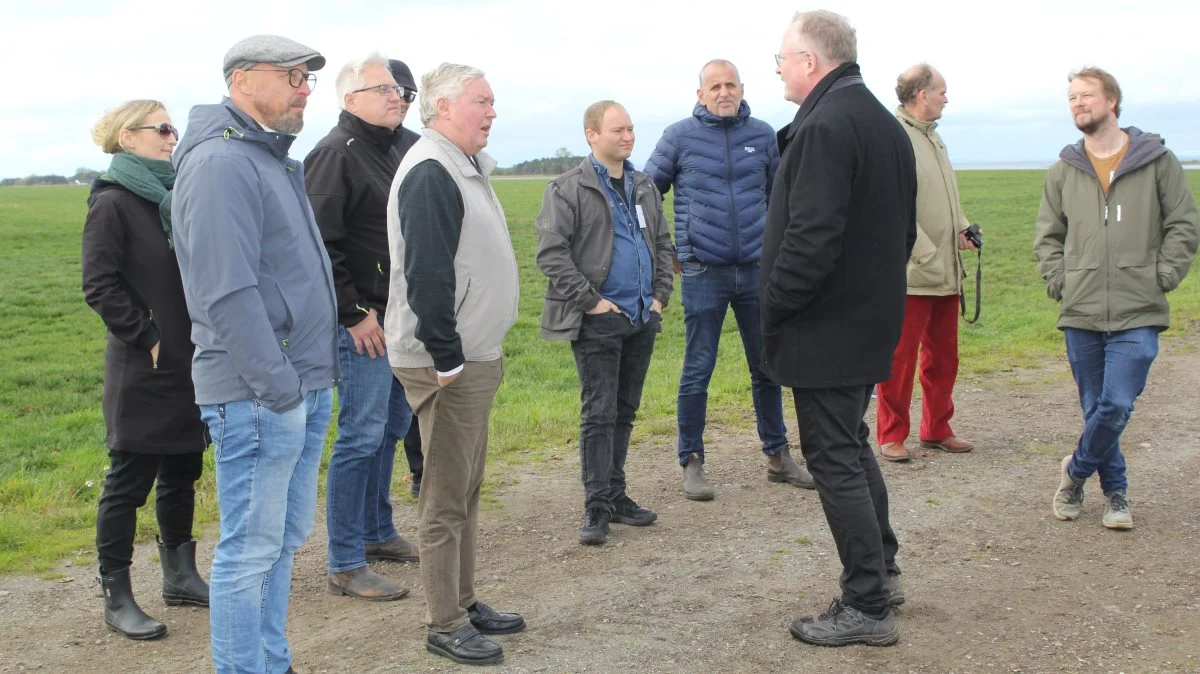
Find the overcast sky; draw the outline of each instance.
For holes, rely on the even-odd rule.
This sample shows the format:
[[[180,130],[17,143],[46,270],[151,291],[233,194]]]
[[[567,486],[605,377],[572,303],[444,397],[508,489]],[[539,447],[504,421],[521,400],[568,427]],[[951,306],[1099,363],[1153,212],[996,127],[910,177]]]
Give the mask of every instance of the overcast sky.
[[[606,2],[459,1],[347,2],[296,0],[174,2],[66,1],[7,4],[0,28],[0,57],[8,76],[0,103],[0,178],[42,173],[72,174],[77,167],[105,168],[109,160],[91,143],[89,128],[106,108],[132,97],[164,100],[176,124],[183,127],[193,104],[218,102],[225,93],[221,69],[223,55],[235,41],[257,32],[282,34],[321,51],[329,60],[307,109],[306,124],[291,153],[300,159],[335,123],[338,110],[333,83],[342,63],[375,50],[407,62],[417,77],[445,60],[483,68],[496,94],[498,115],[488,148],[502,166],[550,155],[560,146],[583,154],[582,111],[593,101],[613,97],[630,110],[638,138],[633,160],[641,167],[665,125],[691,114],[699,66],[711,58],[727,58],[739,66],[753,114],[778,128],[792,119],[796,107],[784,100],[772,57],[796,7],[787,3],[719,0]],[[1071,123],[1065,102],[1067,72],[1090,63],[1114,72],[1125,92],[1121,122],[1162,134],[1180,157],[1200,157],[1200,38],[1200,2],[1181,0],[1027,2],[1023,0],[983,3],[955,1],[871,2],[844,0],[828,7],[846,15],[858,31],[859,59],[868,87],[891,108],[896,74],[915,62],[928,61],[948,79],[950,104],[939,127],[955,163],[1050,161],[1079,135]],[[420,128],[415,107],[404,125]]]

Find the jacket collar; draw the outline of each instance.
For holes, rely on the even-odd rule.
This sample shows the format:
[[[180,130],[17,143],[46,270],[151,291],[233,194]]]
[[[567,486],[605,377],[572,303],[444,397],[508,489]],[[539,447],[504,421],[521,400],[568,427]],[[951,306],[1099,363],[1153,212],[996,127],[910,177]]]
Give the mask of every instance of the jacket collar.
[[[496,166],[496,162],[492,157],[482,150],[473,157],[478,164],[478,169],[464,151],[442,134],[431,128],[426,127],[421,130],[422,136],[437,145],[447,157],[452,165],[457,168],[462,176],[469,178],[479,176],[488,179]]]
[[[1144,132],[1136,127],[1131,126],[1121,129],[1129,135],[1129,144],[1125,155],[1113,176],[1114,180],[1121,175],[1134,171],[1154,161],[1166,152],[1165,141],[1157,134]],[[1094,177],[1095,171],[1087,154],[1082,138],[1074,144],[1064,147],[1060,154],[1060,159]]]
[[[296,139],[296,135],[273,131],[267,131],[248,114],[240,109],[227,97],[222,103],[229,112],[236,124],[226,128],[225,135],[230,139],[236,139],[265,146],[275,156],[280,159],[286,159],[291,145]]]
[[[368,123],[346,110],[342,110],[339,115],[338,126],[355,137],[365,140],[378,147],[387,149],[393,142],[394,131],[384,127]]]
[[[840,65],[821,79],[807,97],[797,112],[794,120],[782,131],[786,132],[785,139],[790,140],[797,132],[802,123],[834,85],[838,80],[856,77],[861,80],[861,73],[859,65],[852,61]]]
[[[744,100],[740,102],[739,107],[735,115],[728,117],[724,117],[714,114],[704,105],[698,101],[693,108],[693,116],[706,125],[720,127],[730,127],[739,125],[745,122],[750,116],[750,109],[748,103]]]
[[[938,125],[937,120],[928,122],[920,120],[913,115],[902,105],[897,107],[896,114],[897,118],[903,123],[920,131],[927,136],[931,135]]]
[[[601,178],[597,168],[598,164],[594,161],[593,157],[590,153],[579,165],[578,168],[581,172],[580,179],[580,183],[603,192],[604,190],[601,184]],[[632,163],[628,160],[624,161],[625,171],[625,175],[631,178],[635,187],[639,186],[643,178],[644,174],[638,172]],[[605,178],[607,178],[607,171],[600,167],[600,170],[604,170]]]

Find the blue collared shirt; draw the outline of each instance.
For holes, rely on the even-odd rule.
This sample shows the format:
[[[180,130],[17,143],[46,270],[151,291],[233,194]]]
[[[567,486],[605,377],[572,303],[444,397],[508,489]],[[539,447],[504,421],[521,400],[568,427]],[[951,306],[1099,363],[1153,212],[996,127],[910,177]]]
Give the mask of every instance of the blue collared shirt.
[[[649,321],[651,306],[654,300],[653,289],[652,258],[649,247],[641,230],[633,196],[634,166],[628,161],[624,162],[624,175],[625,200],[617,193],[611,182],[609,171],[592,156],[591,160],[610,206],[614,233],[612,256],[607,277],[599,290],[600,295],[614,303],[635,326]]]

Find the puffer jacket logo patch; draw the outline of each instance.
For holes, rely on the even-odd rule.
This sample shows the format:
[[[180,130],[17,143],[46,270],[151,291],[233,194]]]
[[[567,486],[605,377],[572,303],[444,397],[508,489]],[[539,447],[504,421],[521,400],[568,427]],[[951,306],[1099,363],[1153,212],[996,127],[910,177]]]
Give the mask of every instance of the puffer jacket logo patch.
[[[747,153],[753,153],[757,150],[754,147],[750,146],[745,146],[744,148]]]

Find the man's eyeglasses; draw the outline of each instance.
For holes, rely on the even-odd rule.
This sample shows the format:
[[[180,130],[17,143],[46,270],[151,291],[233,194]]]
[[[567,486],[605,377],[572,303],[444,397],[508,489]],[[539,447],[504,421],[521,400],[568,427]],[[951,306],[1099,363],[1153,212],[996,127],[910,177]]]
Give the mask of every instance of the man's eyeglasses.
[[[165,122],[158,125],[135,126],[130,128],[130,130],[156,130],[160,137],[165,138],[168,136],[173,136],[175,140],[179,140],[179,133],[177,128],[170,124]]]
[[[407,103],[411,103],[416,99],[417,92],[411,89],[397,85],[376,85],[352,91],[349,93],[358,93],[368,91],[373,91],[381,96],[385,97],[394,94]]]
[[[783,61],[785,57],[789,55],[810,53],[809,49],[789,52],[779,53],[774,55],[777,66],[781,66]]]
[[[306,73],[298,68],[286,69],[264,68],[250,68],[246,71],[257,71],[286,73],[289,85],[294,88],[299,88],[306,82],[308,83],[310,90],[315,88],[317,80],[317,75],[310,73]]]

